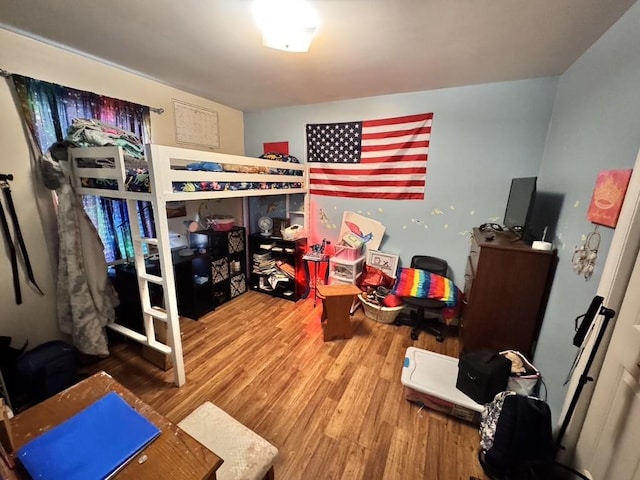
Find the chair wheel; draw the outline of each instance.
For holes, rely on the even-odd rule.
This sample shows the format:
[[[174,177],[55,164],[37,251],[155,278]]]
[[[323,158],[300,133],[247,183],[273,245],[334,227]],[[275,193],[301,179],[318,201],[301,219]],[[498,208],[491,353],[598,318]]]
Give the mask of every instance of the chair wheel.
[[[414,340],[418,340],[419,336],[419,333],[415,331],[412,331],[411,334],[411,338]]]
[[[442,343],[444,341],[444,337],[442,336],[436,336],[436,341],[440,343]]]

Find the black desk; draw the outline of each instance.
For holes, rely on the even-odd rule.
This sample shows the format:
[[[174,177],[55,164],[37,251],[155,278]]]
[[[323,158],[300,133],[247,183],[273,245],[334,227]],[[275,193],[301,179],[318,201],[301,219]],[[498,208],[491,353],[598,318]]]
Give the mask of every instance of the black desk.
[[[212,292],[211,277],[211,258],[209,253],[196,253],[187,257],[182,257],[175,250],[172,254],[178,311],[179,315],[195,319],[215,309],[218,303]],[[120,305],[116,308],[117,323],[144,334],[143,317],[135,268],[134,264],[122,264],[114,267],[115,275],[112,276],[112,282],[120,300]],[[164,297],[162,287],[149,282],[149,290],[151,306],[163,307]],[[147,273],[160,276],[159,260],[147,260],[145,264]],[[195,282],[195,276],[208,279],[201,283]]]

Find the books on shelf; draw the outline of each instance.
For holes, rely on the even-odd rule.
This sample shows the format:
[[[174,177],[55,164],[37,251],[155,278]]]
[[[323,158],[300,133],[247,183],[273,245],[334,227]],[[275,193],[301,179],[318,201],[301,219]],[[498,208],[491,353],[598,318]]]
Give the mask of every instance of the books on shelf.
[[[279,272],[283,273],[284,274],[291,279],[295,279],[295,268],[290,264],[282,260],[277,260],[276,262],[276,266]]]
[[[262,274],[267,274],[272,272],[276,270],[275,264],[275,260],[270,253],[254,253],[252,257],[253,273]]]
[[[46,480],[84,480],[93,478],[107,479],[112,477],[151,442],[160,435],[161,431],[146,418],[134,409],[117,393],[111,392],[77,414],[27,443],[17,451],[17,457],[33,479]]]

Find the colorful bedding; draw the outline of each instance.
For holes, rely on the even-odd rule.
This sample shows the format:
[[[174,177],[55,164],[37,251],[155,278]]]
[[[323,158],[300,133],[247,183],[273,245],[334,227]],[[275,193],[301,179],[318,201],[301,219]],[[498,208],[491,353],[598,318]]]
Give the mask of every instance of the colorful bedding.
[[[173,192],[224,191],[253,190],[285,189],[302,188],[302,182],[173,182]],[[252,173],[288,175],[302,176],[302,171],[283,168],[274,168],[225,164],[213,162],[198,162],[187,165],[187,169],[193,171]],[[131,159],[125,157],[126,177],[125,183],[127,190],[137,192],[150,192],[150,185],[148,169],[141,165],[139,160]],[[109,179],[82,178],[82,186],[86,188],[93,188],[109,190],[118,190],[117,181]],[[104,168],[113,168],[114,159],[103,158],[93,161],[89,159],[77,159],[79,167]],[[299,163],[298,159],[292,156],[278,154],[274,157],[260,156],[268,159],[294,163]]]

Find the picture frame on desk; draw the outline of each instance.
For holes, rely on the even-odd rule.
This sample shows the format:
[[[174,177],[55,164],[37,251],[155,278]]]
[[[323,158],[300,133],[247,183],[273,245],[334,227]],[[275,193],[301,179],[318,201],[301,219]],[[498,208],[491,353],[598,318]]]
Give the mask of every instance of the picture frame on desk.
[[[399,260],[398,255],[388,253],[377,250],[367,250],[367,257],[366,261],[367,265],[377,268],[395,279]]]

